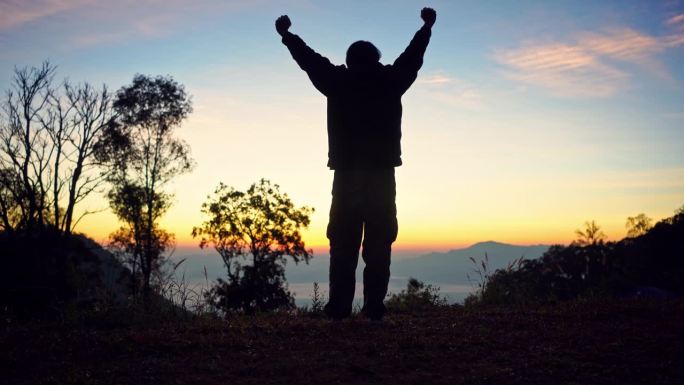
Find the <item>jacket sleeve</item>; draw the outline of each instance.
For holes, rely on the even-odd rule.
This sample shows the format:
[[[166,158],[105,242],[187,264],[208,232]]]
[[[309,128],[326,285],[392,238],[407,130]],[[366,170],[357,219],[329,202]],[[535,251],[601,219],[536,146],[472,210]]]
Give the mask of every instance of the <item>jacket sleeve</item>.
[[[417,31],[408,46],[400,56],[395,61],[393,65],[399,76],[399,78],[403,91],[407,90],[417,77],[418,70],[422,67],[424,54],[429,43],[431,35],[431,29],[423,25],[423,27]]]
[[[332,90],[335,73],[338,67],[332,64],[329,60],[312,49],[297,35],[288,32],[282,37],[282,42],[288,49],[300,68],[306,72],[313,84],[320,92],[327,96]]]

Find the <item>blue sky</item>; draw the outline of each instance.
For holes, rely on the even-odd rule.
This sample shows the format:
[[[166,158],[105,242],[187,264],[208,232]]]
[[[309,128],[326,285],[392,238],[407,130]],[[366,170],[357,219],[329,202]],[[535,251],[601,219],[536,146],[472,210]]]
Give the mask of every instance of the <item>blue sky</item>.
[[[428,4],[437,10],[438,18],[418,81],[404,98],[404,166],[398,170],[400,245],[433,248],[461,245],[487,239],[523,243],[569,241],[584,220],[596,219],[613,239],[624,236],[624,218],[642,211],[659,220],[684,203],[684,37],[684,5],[677,1],[490,1],[437,1],[429,3],[410,1],[149,1],[0,1],[0,88],[7,90],[13,66],[37,65],[47,58],[59,67],[58,78],[104,84],[115,90],[130,81],[135,73],[173,75],[193,96],[195,112],[177,133],[191,144],[198,166],[192,174],[179,178],[172,187],[177,203],[165,220],[180,240],[188,240],[189,229],[200,221],[199,205],[219,181],[242,189],[263,176],[274,180],[298,202],[317,208],[308,237],[310,244],[323,245],[332,174],[325,168],[325,102],[294,63],[273,29],[275,17],[287,13],[293,21],[292,31],[336,63],[342,63],[347,45],[358,39],[371,40],[382,50],[384,63],[392,62],[420,26],[419,10]],[[82,230],[102,238],[117,225],[110,213],[102,213],[83,221]],[[102,200],[87,203],[95,208]]]

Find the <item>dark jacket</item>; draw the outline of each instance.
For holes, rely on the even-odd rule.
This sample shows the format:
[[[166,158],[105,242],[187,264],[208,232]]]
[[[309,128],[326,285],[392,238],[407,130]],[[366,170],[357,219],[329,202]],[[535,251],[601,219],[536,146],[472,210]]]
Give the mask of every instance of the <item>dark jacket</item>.
[[[431,29],[424,27],[417,31],[409,45],[392,65],[378,65],[363,71],[353,71],[342,65],[336,66],[306,45],[298,36],[288,32],[283,37],[282,42],[286,45],[296,62],[308,75],[314,86],[327,97],[328,155],[328,165],[331,169],[374,168],[394,167],[402,164],[400,142],[401,136],[402,96],[416,79],[431,35]]]

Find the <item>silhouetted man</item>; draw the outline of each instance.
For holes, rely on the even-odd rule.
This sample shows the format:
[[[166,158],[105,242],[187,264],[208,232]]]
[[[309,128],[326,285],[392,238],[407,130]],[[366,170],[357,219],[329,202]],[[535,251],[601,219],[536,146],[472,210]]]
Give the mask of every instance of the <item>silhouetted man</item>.
[[[355,274],[360,246],[363,238],[363,258],[366,265],[363,273],[364,287],[364,303],[362,311],[368,318],[380,320],[386,311],[383,301],[386,295],[390,274],[391,245],[395,241],[398,230],[395,201],[396,189],[394,167],[402,165],[400,148],[402,107],[401,98],[417,77],[436,17],[434,9],[424,8],[420,13],[425,25],[417,32],[407,48],[395,61],[393,65],[384,65],[379,62],[381,53],[371,42],[357,41],[347,49],[346,65],[336,66],[306,45],[302,39],[288,31],[291,23],[287,15],[276,19],[276,29],[298,65],[307,73],[314,86],[327,97],[329,158],[328,165],[334,172],[331,209],[327,233],[330,243],[330,284],[329,301],[325,307],[326,314],[333,319],[341,319],[350,315],[355,291]]]

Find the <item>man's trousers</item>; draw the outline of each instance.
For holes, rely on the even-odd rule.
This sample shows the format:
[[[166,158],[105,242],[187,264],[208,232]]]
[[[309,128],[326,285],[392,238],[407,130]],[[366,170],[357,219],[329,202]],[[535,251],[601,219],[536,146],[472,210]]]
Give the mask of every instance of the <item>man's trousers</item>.
[[[362,257],[365,263],[363,274],[364,291],[364,302],[362,312],[371,319],[381,319],[385,312],[384,299],[386,295],[390,276],[391,245],[396,240],[398,229],[395,200],[396,192],[394,168],[335,170],[332,194],[332,202],[327,233],[330,244],[330,261],[329,280],[330,284],[329,301],[324,311],[331,317],[340,319],[350,315],[355,291],[355,275],[359,254],[359,249],[362,245]]]

